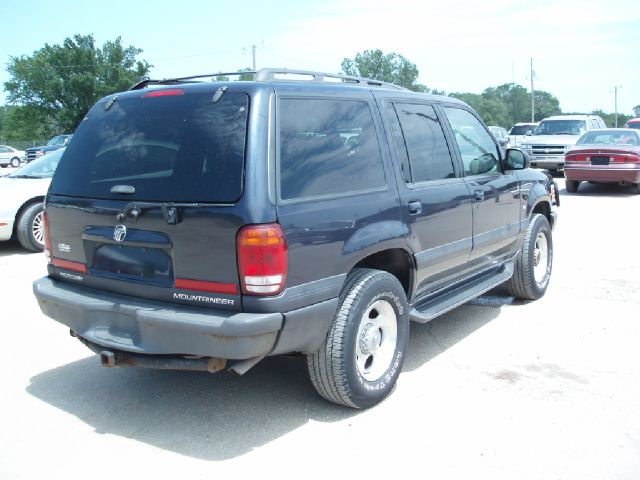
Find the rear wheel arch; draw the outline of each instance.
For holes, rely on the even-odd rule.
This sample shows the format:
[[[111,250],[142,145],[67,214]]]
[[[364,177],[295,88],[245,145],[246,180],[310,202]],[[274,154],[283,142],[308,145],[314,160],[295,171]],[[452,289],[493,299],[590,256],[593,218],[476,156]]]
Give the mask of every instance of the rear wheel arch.
[[[390,248],[371,254],[357,262],[350,271],[360,268],[365,268],[385,271],[396,277],[404,289],[407,298],[410,298],[415,282],[415,273],[416,269],[413,257],[408,251],[400,248]]]

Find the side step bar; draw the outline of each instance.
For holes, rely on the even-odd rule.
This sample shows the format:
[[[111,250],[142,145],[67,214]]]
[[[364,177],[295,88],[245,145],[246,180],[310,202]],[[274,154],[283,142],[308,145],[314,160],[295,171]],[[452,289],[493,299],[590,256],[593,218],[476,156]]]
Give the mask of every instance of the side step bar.
[[[409,313],[410,319],[418,323],[426,323],[432,320],[438,316],[463,304],[477,297],[508,280],[512,276],[514,268],[514,261],[512,260],[501,267],[477,278],[469,283],[438,296],[437,298],[429,299],[422,303],[413,306]]]

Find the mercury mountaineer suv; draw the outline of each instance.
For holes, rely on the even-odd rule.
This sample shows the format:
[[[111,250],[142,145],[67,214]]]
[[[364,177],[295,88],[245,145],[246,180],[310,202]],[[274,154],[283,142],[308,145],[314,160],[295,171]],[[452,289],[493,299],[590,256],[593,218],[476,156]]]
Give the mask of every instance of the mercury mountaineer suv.
[[[48,275],[34,282],[33,288],[42,312],[71,329],[71,334],[100,356],[102,365],[245,372],[264,357],[283,354],[305,354],[311,381],[322,398],[354,408],[368,408],[389,395],[400,373],[407,353],[410,321],[424,323],[503,283],[518,298],[537,299],[545,293],[551,276],[553,254],[552,231],[556,219],[553,183],[542,173],[528,168],[527,156],[514,148],[503,153],[476,113],[467,104],[452,98],[417,93],[374,80],[304,71],[262,69],[249,81],[209,82],[198,77],[142,82],[126,92],[104,97],[89,112],[63,155],[46,198],[45,222]]]

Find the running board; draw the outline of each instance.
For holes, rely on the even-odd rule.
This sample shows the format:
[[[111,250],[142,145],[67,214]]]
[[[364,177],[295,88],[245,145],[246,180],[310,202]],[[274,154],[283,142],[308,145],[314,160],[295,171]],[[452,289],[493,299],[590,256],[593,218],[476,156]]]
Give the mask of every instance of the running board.
[[[510,261],[498,269],[474,279],[471,283],[466,284],[436,297],[414,306],[409,313],[410,319],[418,323],[426,323],[432,320],[438,316],[463,304],[477,297],[510,279],[513,273],[514,267],[514,262]]]

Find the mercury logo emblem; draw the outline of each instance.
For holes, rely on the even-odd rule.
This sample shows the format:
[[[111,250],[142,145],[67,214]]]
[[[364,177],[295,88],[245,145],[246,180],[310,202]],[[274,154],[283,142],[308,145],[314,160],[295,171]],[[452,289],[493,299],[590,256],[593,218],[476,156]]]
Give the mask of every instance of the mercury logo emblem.
[[[114,232],[113,237],[116,242],[122,242],[125,238],[127,233],[127,229],[126,226],[122,225],[117,225],[114,230]]]

